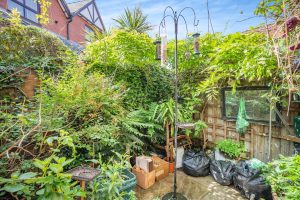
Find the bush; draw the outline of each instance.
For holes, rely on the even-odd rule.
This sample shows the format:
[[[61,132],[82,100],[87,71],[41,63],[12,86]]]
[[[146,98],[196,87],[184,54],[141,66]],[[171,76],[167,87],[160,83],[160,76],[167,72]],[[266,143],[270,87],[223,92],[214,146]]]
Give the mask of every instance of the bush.
[[[89,184],[89,191],[90,189],[89,195],[92,200],[96,199],[115,200],[119,200],[128,199],[132,200],[136,199],[133,191],[130,192],[126,191],[121,191],[122,187],[124,187],[124,182],[126,181],[126,177],[124,177],[122,172],[131,168],[129,161],[128,163],[129,158],[128,156],[119,154],[120,153],[115,153],[113,157],[107,162],[103,164],[101,156],[99,156],[99,161],[95,161],[97,162],[101,168],[101,173],[94,181]]]
[[[126,90],[124,97],[124,102],[127,109],[135,109],[139,107],[147,108],[152,102],[158,102],[163,101],[173,94],[172,83],[172,78],[171,71],[165,68],[162,68],[156,60],[155,62],[155,46],[152,44],[153,40],[145,34],[138,33],[134,31],[114,30],[111,34],[104,37],[88,46],[85,53],[85,60],[91,67],[91,71],[97,71],[102,73],[111,78],[115,84],[125,86]]]
[[[274,160],[266,166],[263,170],[263,175],[266,179],[267,182],[271,185],[272,189],[273,192],[277,193],[278,196],[283,199],[295,200],[299,200],[300,198],[300,155],[294,155],[296,156],[288,157],[280,156],[280,158],[276,160]]]
[[[217,148],[228,156],[232,158],[238,158],[241,154],[241,153],[245,152],[245,146],[242,144],[233,140],[226,139],[218,142],[217,143]]]
[[[1,79],[0,89],[13,88],[20,90],[20,84],[22,84],[24,75],[28,72],[29,69],[33,69],[37,72],[44,72],[45,75],[51,75],[60,73],[65,67],[77,57],[69,48],[65,46],[61,40],[55,35],[44,29],[32,26],[25,26],[21,24],[21,18],[17,12],[13,11],[9,19],[0,19],[5,26],[0,27],[0,81]]]
[[[22,66],[24,63],[28,63],[35,58],[36,60],[41,57],[49,59],[52,64],[58,65],[63,63],[68,49],[58,37],[46,30],[33,26],[25,26],[21,24],[21,20],[19,14],[13,11],[11,15],[7,22],[8,26],[0,27],[0,59],[2,63],[8,64],[13,63],[17,63]]]

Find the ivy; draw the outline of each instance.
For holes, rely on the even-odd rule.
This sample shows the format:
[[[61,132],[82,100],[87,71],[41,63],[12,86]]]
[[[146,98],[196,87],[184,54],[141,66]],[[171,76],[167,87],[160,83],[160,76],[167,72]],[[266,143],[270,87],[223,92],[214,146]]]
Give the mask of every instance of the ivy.
[[[164,68],[160,67],[154,58],[155,54],[155,47],[151,38],[145,34],[142,34],[135,31],[113,30],[112,33],[93,43],[88,46],[85,53],[85,60],[91,67],[91,71],[99,71],[112,79],[115,84],[125,86],[126,90],[124,101],[126,107],[130,109],[141,107],[148,107],[153,102],[159,102],[164,100],[172,94],[172,76],[170,71]]]
[[[0,88],[18,86],[23,82],[19,75],[26,73],[26,69],[34,69],[38,71],[46,71],[50,74],[56,74],[62,71],[64,67],[70,62],[70,58],[75,57],[75,55],[63,44],[61,40],[46,30],[31,26],[23,26],[21,23],[21,19],[19,13],[13,10],[8,20],[2,19],[5,25],[6,26],[0,28],[0,80],[1,84]]]
[[[265,38],[262,34],[254,33],[236,33],[225,36],[215,35],[213,41],[216,46],[209,46],[212,48],[207,55],[207,59],[211,62],[202,70],[205,77],[198,86],[198,92],[201,94],[206,94],[209,99],[216,97],[220,88],[224,86],[231,86],[234,88],[241,85],[268,85],[272,84],[273,78],[278,76],[277,69],[276,60]]]

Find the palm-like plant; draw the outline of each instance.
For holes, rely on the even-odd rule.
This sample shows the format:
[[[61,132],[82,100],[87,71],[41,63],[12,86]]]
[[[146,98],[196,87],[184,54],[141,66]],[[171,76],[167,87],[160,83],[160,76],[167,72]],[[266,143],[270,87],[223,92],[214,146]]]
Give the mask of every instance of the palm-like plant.
[[[140,33],[145,33],[150,30],[152,29],[152,27],[148,21],[147,23],[147,18],[148,16],[143,14],[142,10],[138,7],[136,7],[132,10],[131,10],[128,8],[125,9],[125,13],[121,15],[116,19],[112,19],[117,23],[117,27],[121,29],[123,29],[130,30],[130,31],[134,30]]]

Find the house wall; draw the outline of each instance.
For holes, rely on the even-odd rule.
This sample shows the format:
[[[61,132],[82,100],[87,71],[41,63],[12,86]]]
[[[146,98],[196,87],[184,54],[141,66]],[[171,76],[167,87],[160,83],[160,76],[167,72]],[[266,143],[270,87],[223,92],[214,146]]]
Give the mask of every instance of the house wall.
[[[221,108],[220,100],[217,101],[207,102],[206,106],[203,113],[201,117],[207,124],[208,128],[203,131],[204,146],[215,146],[216,142],[220,140],[227,139],[231,139],[242,142],[245,144],[247,151],[247,156],[251,158],[254,157],[263,161],[268,161],[269,133],[269,128],[268,124],[250,123],[247,132],[244,136],[241,135],[236,132],[236,128],[235,121],[227,121],[222,119]],[[300,143],[300,138],[296,138],[294,135],[290,135],[284,125],[278,125],[276,126],[272,126],[271,138],[271,159],[277,158],[280,154],[282,155],[289,156],[293,154],[294,148],[293,142],[295,141]],[[293,130],[292,120],[294,116],[297,116],[300,110],[299,105],[295,103],[292,103],[288,117],[287,114],[287,108],[282,108],[282,115],[288,123],[291,130]]]
[[[67,38],[67,26],[68,20],[61,6],[60,5],[58,0],[51,0],[51,5],[48,10],[49,18],[49,23],[43,27],[45,28],[66,38]],[[80,44],[84,44],[86,42],[85,39],[85,25],[90,26],[89,22],[88,22],[81,17],[79,16],[74,16],[69,26],[69,39]],[[0,0],[0,7],[7,9],[7,0]]]
[[[85,36],[85,27],[86,25],[89,26],[89,23],[83,19],[83,18],[79,16],[75,16],[70,24],[70,40],[75,41],[80,44],[82,44],[86,43]]]
[[[58,1],[59,0],[52,0],[51,3],[51,5],[48,10],[49,18],[50,20],[49,24],[46,25],[45,28],[62,36],[66,38],[67,38],[67,18],[62,9]]]
[[[0,0],[0,7],[6,9],[7,9],[7,0]]]
[[[59,3],[58,0],[52,0],[51,3],[52,3],[50,7],[48,12],[49,12],[50,23],[44,27],[46,28],[66,38],[67,38],[67,26],[68,20]],[[80,44],[84,44],[86,42],[85,39],[85,30],[84,32],[85,25],[89,25],[89,23],[79,16],[75,16],[72,20],[69,25],[69,39]]]

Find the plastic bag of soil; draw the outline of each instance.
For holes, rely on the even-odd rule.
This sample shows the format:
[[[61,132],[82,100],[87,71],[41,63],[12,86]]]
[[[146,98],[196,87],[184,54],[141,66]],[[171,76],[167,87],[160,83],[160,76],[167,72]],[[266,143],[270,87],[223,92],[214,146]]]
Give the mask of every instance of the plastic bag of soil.
[[[250,178],[257,173],[258,170],[252,169],[248,163],[244,161],[243,161],[236,165],[234,174],[233,175],[233,182],[234,186],[244,194],[245,193],[244,189],[244,185],[249,178]]]
[[[191,150],[189,150],[185,152],[183,156],[183,171],[187,174],[191,176],[197,177],[201,176],[205,176],[209,175],[210,158],[209,160],[209,158],[204,152],[200,151],[199,152]]]
[[[262,198],[266,200],[272,200],[271,187],[265,183],[264,179],[260,176],[261,172],[259,170],[251,168],[249,162],[242,161],[235,167],[235,171],[233,175],[233,182],[235,187],[244,195],[249,199],[254,200],[258,200]]]
[[[210,172],[216,182],[220,183],[219,184],[227,186],[232,184],[233,180],[233,176],[235,168],[235,166],[232,162],[228,161],[217,160],[213,160],[210,164]]]
[[[255,174],[245,182],[244,187],[244,191],[245,195],[248,199],[255,200],[265,199],[266,200],[272,200],[273,198],[272,199],[271,187],[265,183],[265,182],[264,178],[260,176],[260,172],[259,172]]]

